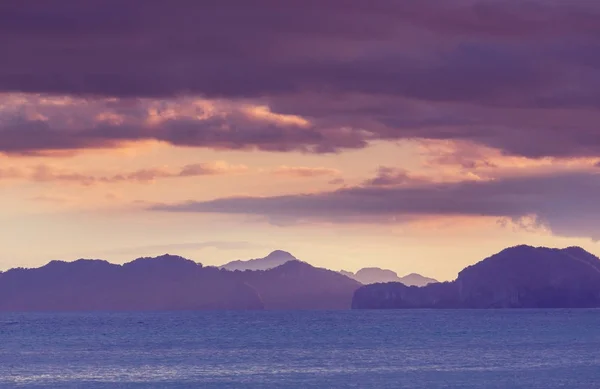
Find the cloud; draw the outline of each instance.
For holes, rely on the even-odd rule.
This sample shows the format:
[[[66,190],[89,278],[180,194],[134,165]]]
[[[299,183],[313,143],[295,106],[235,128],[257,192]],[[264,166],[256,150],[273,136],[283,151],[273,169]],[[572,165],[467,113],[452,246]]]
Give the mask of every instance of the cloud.
[[[88,95],[169,97],[184,94],[196,94],[214,97],[251,97],[291,93],[317,88],[343,92],[402,93],[416,97],[444,98],[461,94],[466,98],[498,97],[523,82],[528,86],[541,87],[546,67],[534,60],[539,51],[497,49],[487,44],[476,50],[459,48],[455,53],[442,50],[456,41],[522,45],[526,41],[535,49],[559,40],[595,42],[600,36],[596,23],[600,8],[596,3],[535,0],[524,4],[518,0],[501,1],[463,0],[424,2],[413,0],[400,3],[386,0],[367,6],[360,0],[334,0],[326,2],[294,0],[284,5],[275,0],[208,2],[183,1],[176,7],[157,0],[132,0],[126,6],[116,1],[95,1],[60,0],[51,5],[44,2],[26,1],[2,5],[1,34],[12,37],[0,43],[4,58],[0,71],[0,89],[14,91]]]
[[[389,186],[412,185],[417,185],[429,183],[432,181],[427,177],[411,175],[406,169],[399,169],[391,167],[381,166],[378,170],[376,177],[365,181],[364,185],[369,186]]]
[[[144,99],[129,100],[46,97],[27,95],[4,95],[0,100],[0,152],[27,155],[45,154],[49,151],[117,147],[128,142],[155,140],[178,146],[250,150],[281,151],[330,152],[340,148],[356,148],[365,147],[367,143],[364,134],[338,127],[324,128],[315,126],[298,116],[270,112],[267,106],[187,98],[165,101]]]
[[[374,140],[443,140],[469,142],[527,158],[560,157],[599,157],[600,147],[597,124],[600,120],[600,6],[594,2],[547,0],[518,1],[458,0],[424,2],[383,0],[367,5],[361,0],[290,0],[284,5],[276,0],[205,2],[183,0],[175,7],[159,0],[103,1],[58,0],[50,3],[24,0],[1,5],[0,34],[10,38],[0,40],[0,89],[15,101],[0,101],[0,153],[32,155],[121,146],[128,142],[155,140],[179,146],[237,150],[326,153],[367,147]]]
[[[300,97],[279,100],[274,108],[251,103],[185,98],[171,100],[135,99],[91,99],[22,95],[0,95],[0,153],[31,155],[55,155],[56,151],[69,152],[90,148],[120,147],[130,142],[153,140],[179,146],[234,150],[293,151],[320,153],[362,148],[376,140],[438,140],[472,145],[456,153],[449,163],[456,163],[460,154],[463,166],[484,164],[475,146],[485,146],[507,154],[533,158],[552,157],[567,158],[600,156],[600,143],[594,123],[600,122],[600,110],[521,109],[487,108],[461,104],[442,104],[385,98],[351,97],[330,99],[326,96]]]
[[[329,192],[268,197],[248,197],[226,198],[200,202],[192,201],[180,204],[157,205],[152,208],[158,211],[216,213],[259,215],[277,221],[323,220],[333,222],[378,223],[389,220],[427,216],[461,216],[509,218],[515,220],[534,218],[539,225],[546,226],[558,235],[588,237],[600,240],[600,221],[596,216],[600,210],[600,173],[589,171],[571,171],[558,173],[532,173],[480,181],[468,181],[441,183],[425,183],[413,186],[373,186],[351,187]]]
[[[503,157],[493,149],[491,150],[471,143],[459,142],[434,142],[422,142],[421,145],[424,154],[428,155],[427,165],[431,167],[442,166],[455,166],[464,170],[493,169],[499,167],[493,160],[495,159],[510,160],[510,158]]]
[[[22,172],[18,169],[13,167],[9,167],[7,168],[0,168],[0,180],[12,179],[19,178],[22,176]]]
[[[67,197],[63,196],[51,195],[40,195],[38,196],[34,196],[30,198],[29,199],[33,201],[40,202],[50,203],[61,204],[67,203],[72,201],[74,199]]]
[[[345,184],[345,180],[344,179],[340,177],[341,178],[335,178],[327,182],[331,185],[341,185]]]
[[[171,169],[164,167],[156,167],[137,170],[131,172],[106,175],[96,175],[85,173],[76,172],[47,165],[38,165],[32,168],[19,170],[13,169],[6,172],[0,171],[0,178],[21,179],[37,182],[65,182],[78,184],[88,186],[101,183],[109,184],[118,183],[129,183],[133,182],[142,183],[147,183],[152,182],[158,179],[169,178],[193,177],[243,173],[249,169],[243,165],[230,165],[221,161],[216,162],[199,163],[186,165],[178,169]]]
[[[277,175],[303,178],[310,177],[335,176],[341,174],[339,170],[330,168],[320,167],[297,167],[287,166],[283,165],[273,170],[273,174]]]

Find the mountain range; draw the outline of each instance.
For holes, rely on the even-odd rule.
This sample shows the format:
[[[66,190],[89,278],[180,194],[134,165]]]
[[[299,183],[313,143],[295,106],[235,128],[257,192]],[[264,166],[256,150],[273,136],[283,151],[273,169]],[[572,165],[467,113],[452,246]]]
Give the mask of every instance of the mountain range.
[[[420,308],[511,308],[600,307],[600,259],[578,247],[559,249],[516,245],[462,270],[453,282],[429,282],[424,286],[413,286],[397,281],[399,277],[393,272],[380,269],[360,271],[350,277],[335,271],[315,267],[298,260],[288,253],[277,251],[264,258],[234,262],[233,270],[207,266],[182,257],[167,254],[152,258],[142,258],[120,265],[101,260],[53,261],[42,267],[30,269],[16,268],[0,273],[0,311],[97,311],[230,310],[365,309]],[[363,277],[365,283],[375,280],[366,276],[387,277],[393,281],[364,285],[354,278]],[[247,265],[261,270],[242,270]]]
[[[600,259],[578,247],[559,249],[521,245],[506,249],[476,264],[462,270],[455,281],[431,284],[420,288],[407,286],[397,282],[366,285],[357,290],[353,298],[352,307],[358,309],[415,308],[559,308],[600,307]]]
[[[368,284],[386,282],[400,282],[409,286],[424,286],[430,283],[438,282],[437,280],[425,277],[415,273],[409,274],[403,277],[399,277],[395,271],[375,267],[361,268],[355,273],[343,270],[339,271],[340,274],[353,279],[363,284]],[[288,252],[280,250],[275,250],[265,257],[247,260],[237,260],[224,264],[219,268],[233,271],[237,270],[241,271],[248,270],[267,270],[280,266],[289,261],[299,260]]]
[[[294,259],[272,269],[255,271],[231,271],[203,265],[181,257],[168,254],[153,258],[140,258],[123,265],[117,265],[101,260],[78,260],[73,262],[53,261],[42,267],[33,269],[13,269],[0,274],[0,311],[131,311],[249,309],[348,309],[354,292],[361,284],[336,272],[318,268]]]

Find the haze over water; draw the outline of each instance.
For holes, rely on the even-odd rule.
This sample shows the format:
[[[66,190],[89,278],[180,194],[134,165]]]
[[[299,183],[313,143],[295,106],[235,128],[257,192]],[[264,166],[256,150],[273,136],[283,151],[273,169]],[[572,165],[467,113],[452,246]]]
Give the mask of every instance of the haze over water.
[[[408,311],[270,312],[89,313],[29,313],[1,314],[0,319],[0,388],[100,388],[109,387],[132,388],[382,388],[597,388],[600,377],[600,310],[412,310]]]

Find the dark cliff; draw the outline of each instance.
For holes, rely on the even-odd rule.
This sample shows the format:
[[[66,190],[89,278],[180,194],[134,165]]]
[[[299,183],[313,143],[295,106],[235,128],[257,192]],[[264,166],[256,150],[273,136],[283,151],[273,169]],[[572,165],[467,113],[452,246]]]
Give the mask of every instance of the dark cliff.
[[[455,281],[437,284],[431,284],[421,288],[404,286],[398,283],[377,284],[364,286],[355,292],[352,306],[357,309],[402,308],[523,308],[600,307],[600,259],[580,248],[574,247],[563,249],[536,248],[528,246],[516,246],[505,250],[461,271]]]

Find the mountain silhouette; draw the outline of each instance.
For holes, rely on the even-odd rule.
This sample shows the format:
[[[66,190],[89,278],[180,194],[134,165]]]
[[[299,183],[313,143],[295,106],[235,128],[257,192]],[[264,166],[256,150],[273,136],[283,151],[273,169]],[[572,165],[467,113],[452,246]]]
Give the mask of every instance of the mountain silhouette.
[[[350,309],[353,294],[362,284],[336,272],[321,268],[316,268],[304,262],[296,260],[287,262],[280,266],[264,271],[255,271],[233,272],[235,277],[253,287],[258,293],[267,309]]]
[[[440,282],[435,279],[423,276],[419,274],[415,273],[411,273],[400,278],[400,282],[408,286],[424,286],[430,284]]]
[[[377,283],[398,282],[408,286],[424,286],[428,284],[438,282],[437,280],[425,277],[415,273],[409,274],[403,277],[399,277],[395,271],[373,267],[369,267],[367,268],[363,268],[355,273],[342,270],[340,273],[356,280],[365,285]]]
[[[476,264],[462,270],[455,281],[428,285],[423,287],[408,287],[400,283],[383,283],[364,286],[356,291],[353,300],[352,306],[359,309],[370,308],[549,308],[600,307],[600,259],[578,247],[558,249],[522,245],[506,249]]]
[[[0,311],[125,311],[198,310],[281,309],[349,309],[353,294],[360,284],[335,272],[317,268],[299,261],[289,261],[283,265],[266,271],[230,271],[213,267],[206,267],[185,258],[168,254],[153,258],[140,258],[121,266],[100,260],[78,260],[73,262],[53,261],[39,268],[29,269],[12,269],[0,274]]]
[[[0,275],[0,311],[60,311],[133,310],[137,311],[156,310],[236,309],[263,309],[264,305],[255,290],[251,287],[230,277],[222,276],[218,269],[208,268],[178,256],[165,255],[157,258],[141,258],[121,266],[98,260],[80,260],[73,262],[53,261],[42,267],[34,269],[12,269]]]
[[[238,260],[230,262],[220,266],[220,268],[233,271],[238,270],[242,271],[247,270],[268,270],[284,264],[289,261],[298,260],[293,255],[288,252],[280,250],[275,250],[265,257],[247,260]]]

